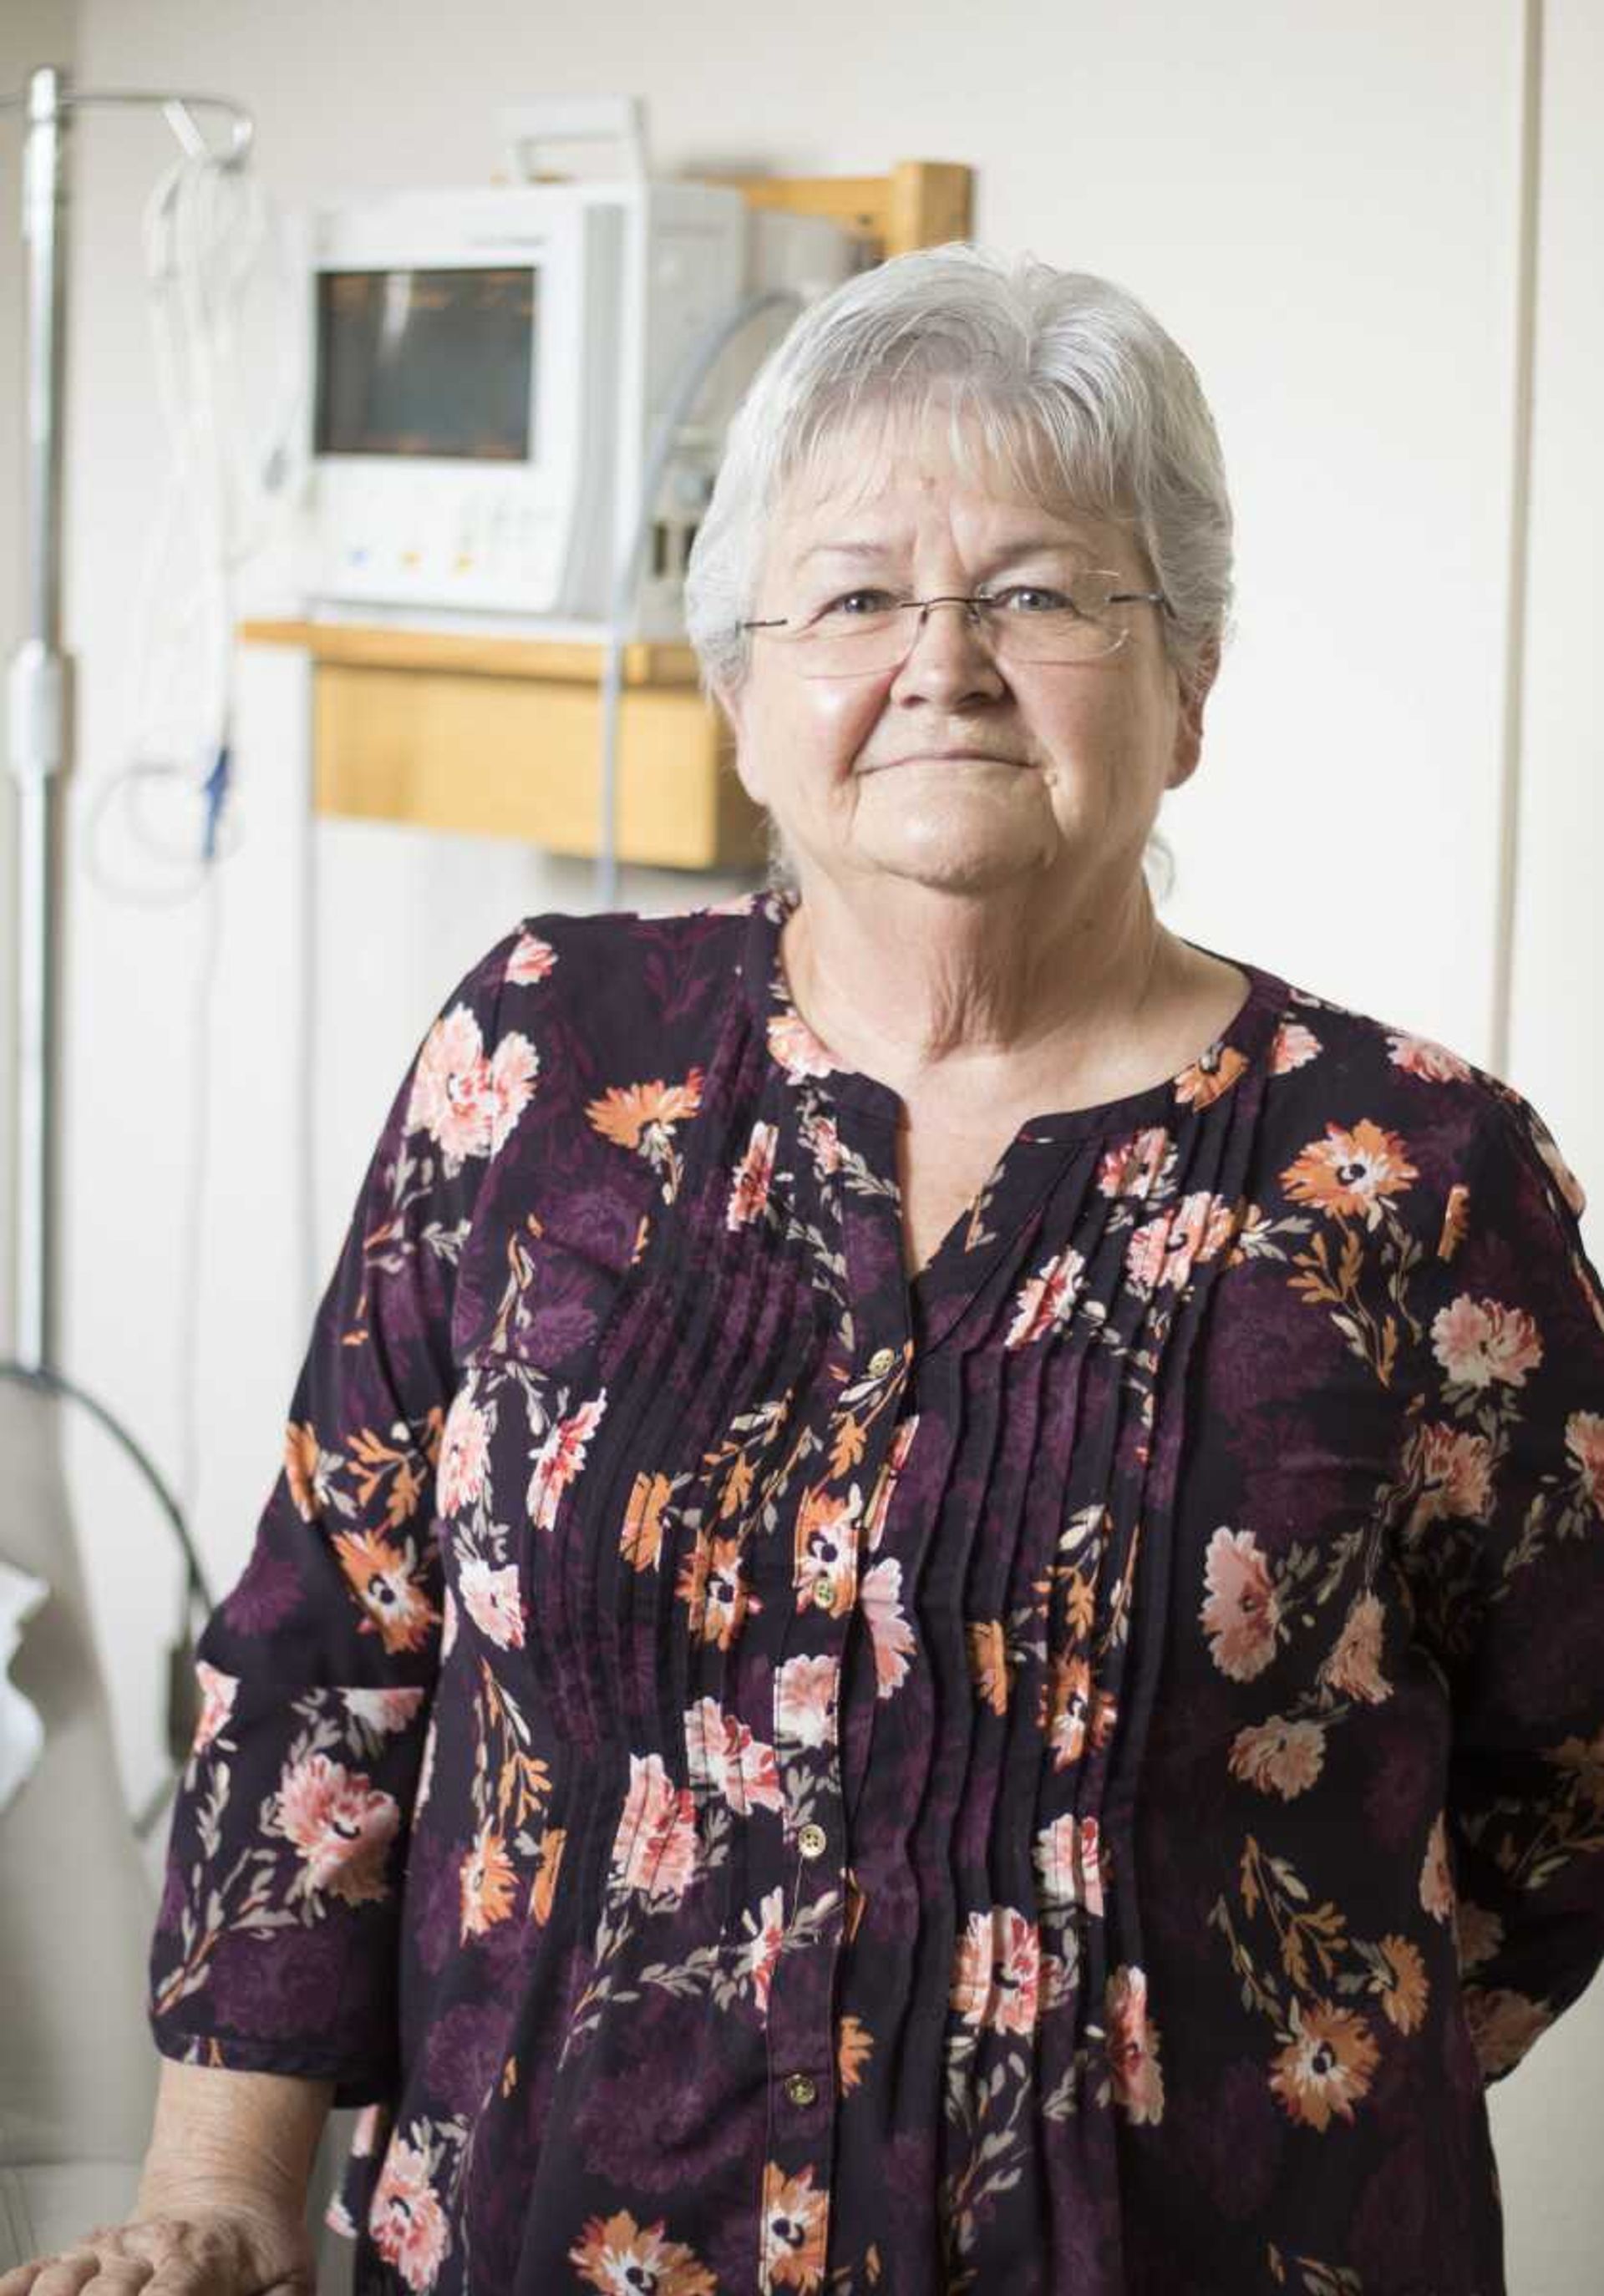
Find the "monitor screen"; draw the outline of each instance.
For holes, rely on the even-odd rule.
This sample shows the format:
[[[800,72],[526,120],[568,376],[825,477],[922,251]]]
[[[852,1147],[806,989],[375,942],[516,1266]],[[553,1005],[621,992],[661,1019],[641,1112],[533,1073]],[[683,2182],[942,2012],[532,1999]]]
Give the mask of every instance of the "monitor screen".
[[[489,461],[532,461],[531,413],[536,336],[537,275],[532,267],[458,268],[325,271],[317,278],[316,451],[320,454],[457,458]]]

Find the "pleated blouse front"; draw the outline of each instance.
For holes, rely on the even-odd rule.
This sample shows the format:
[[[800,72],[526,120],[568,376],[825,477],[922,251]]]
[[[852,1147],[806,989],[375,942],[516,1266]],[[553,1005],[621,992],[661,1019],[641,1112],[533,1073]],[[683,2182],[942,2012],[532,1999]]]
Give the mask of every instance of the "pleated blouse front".
[[[1381,1533],[1406,1520],[1421,1384],[1352,1339],[1369,1248],[1411,1370],[1427,1354],[1410,1253],[1379,1138],[1452,1078],[1384,1055],[1382,1031],[1243,962],[1247,1001],[1193,1066],[1151,1090],[1023,1125],[975,1201],[911,1283],[903,1269],[892,1093],[833,1063],[788,1001],[774,897],[687,918],[536,919],[497,946],[432,1029],[386,1125],[293,1400],[285,1461],[247,1569],[202,1644],[206,1709],[177,1812],[152,1984],[160,2046],[200,2062],[329,2078],[365,2113],[341,2208],[364,2290],[932,2296],[1221,2296],[1288,2285],[1326,2296],[1500,2296],[1497,2208],[1481,2091],[1444,1898],[1447,1676],[1410,1641],[1413,1604]],[[1320,1308],[1293,1264],[1321,1224],[1351,1254]],[[1576,1284],[1578,1249],[1556,1223],[1558,1159],[1547,1170],[1545,1285]],[[1311,1090],[1304,1040],[1328,1060],[1329,1115]],[[1288,1654],[1296,1605],[1328,1631]],[[1266,1103],[1296,1098],[1278,1139]]]

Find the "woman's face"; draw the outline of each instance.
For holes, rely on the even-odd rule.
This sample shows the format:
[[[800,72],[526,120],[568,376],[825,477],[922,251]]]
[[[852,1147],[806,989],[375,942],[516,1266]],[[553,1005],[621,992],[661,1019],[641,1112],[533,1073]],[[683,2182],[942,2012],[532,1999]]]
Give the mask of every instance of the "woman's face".
[[[1129,605],[1130,636],[1115,653],[1073,665],[998,662],[960,609],[942,605],[929,614],[901,668],[868,676],[804,676],[782,633],[753,633],[747,680],[726,702],[736,730],[737,767],[747,790],[774,815],[804,889],[818,872],[850,891],[895,878],[974,897],[1035,886],[1095,907],[1134,882],[1163,793],[1189,776],[1198,758],[1203,690],[1187,702],[1163,645],[1158,607]],[[1043,508],[1006,480],[967,481],[954,465],[941,414],[921,425],[874,423],[842,433],[811,485],[785,496],[770,527],[755,614],[784,617],[855,589],[875,587],[905,599],[961,595],[1016,581],[1051,584],[1073,566],[1117,570],[1133,590],[1156,586],[1138,545],[1118,526]]]

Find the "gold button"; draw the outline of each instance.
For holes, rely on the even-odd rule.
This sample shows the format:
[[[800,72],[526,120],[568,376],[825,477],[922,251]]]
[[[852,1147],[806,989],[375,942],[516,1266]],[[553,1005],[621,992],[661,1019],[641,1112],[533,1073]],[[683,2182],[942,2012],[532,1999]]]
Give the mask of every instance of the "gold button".
[[[787,2077],[784,2084],[787,2098],[797,2106],[809,2106],[815,2102],[818,2095],[818,2085],[813,2078],[804,2073],[795,2073]]]
[[[798,1837],[799,1847],[803,1857],[812,1858],[821,1855],[827,1844],[827,1836],[824,1828],[817,1824],[809,1822],[801,1828]]]
[[[827,1578],[820,1578],[814,1580],[811,1598],[815,1605],[822,1610],[833,1609],[835,1596],[832,1584]]]
[[[888,1347],[881,1347],[869,1357],[868,1369],[873,1376],[883,1377],[892,1369],[897,1359],[896,1353]]]

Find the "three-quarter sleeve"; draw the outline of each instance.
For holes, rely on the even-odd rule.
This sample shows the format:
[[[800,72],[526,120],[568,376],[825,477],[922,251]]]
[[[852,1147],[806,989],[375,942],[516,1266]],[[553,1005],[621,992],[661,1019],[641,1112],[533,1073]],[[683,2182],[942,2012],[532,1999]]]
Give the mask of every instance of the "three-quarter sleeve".
[[[1425,1271],[1401,1492],[1399,1555],[1416,1609],[1415,1636],[1440,1669],[1452,1702],[1452,1731],[1445,1807],[1426,1849],[1420,1890],[1427,1911],[1455,1924],[1464,2010],[1485,2080],[1503,2079],[1559,2015],[1583,1992],[1604,1955],[1604,1295],[1578,1226],[1584,1196],[1538,1113],[1512,1088],[1478,1074],[1472,1118],[1456,1154],[1443,1164],[1442,1226]]]
[[[161,2054],[190,2062],[333,2080],[337,2104],[367,2103],[384,2095],[395,2079],[398,1902],[408,1821],[424,1748],[441,1628],[441,1583],[433,1535],[435,1466],[453,1390],[452,1321],[458,1267],[483,1178],[532,1089],[536,1054],[519,1033],[498,1034],[498,1010],[515,933],[497,945],[461,983],[430,1029],[394,1097],[317,1317],[291,1405],[283,1459],[242,1576],[209,1620],[196,1652],[202,1709],[173,1814],[166,1882],[151,1956],[150,2021]]]

